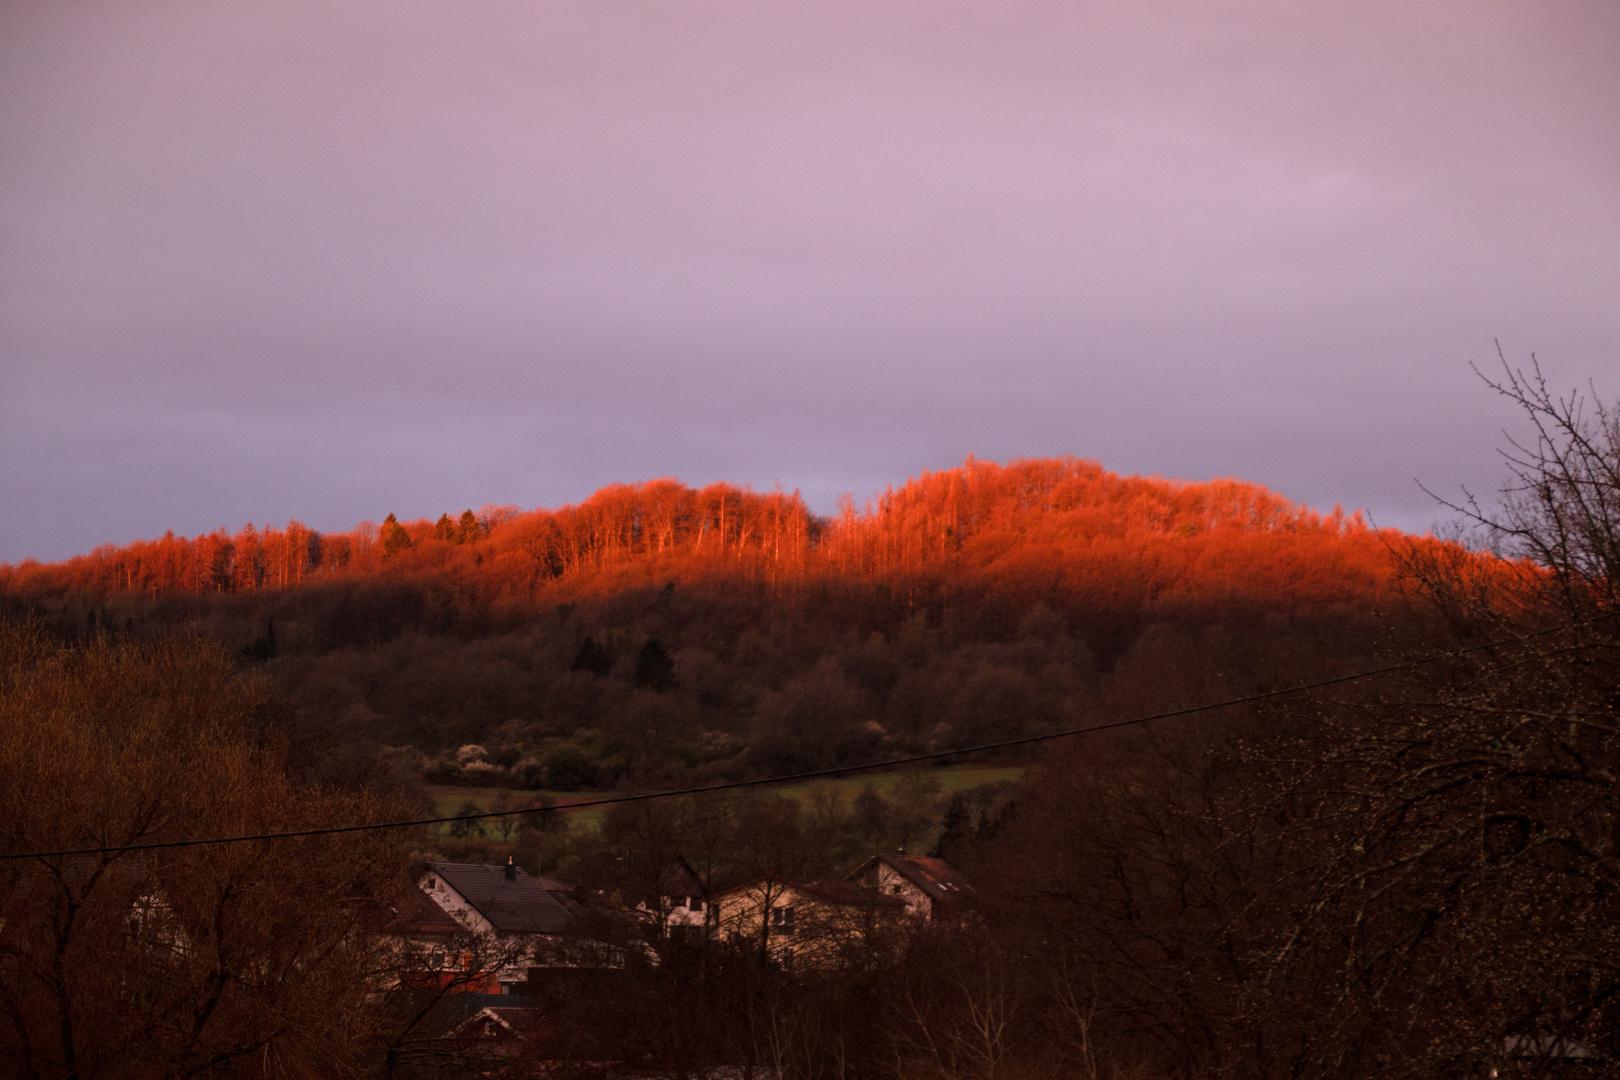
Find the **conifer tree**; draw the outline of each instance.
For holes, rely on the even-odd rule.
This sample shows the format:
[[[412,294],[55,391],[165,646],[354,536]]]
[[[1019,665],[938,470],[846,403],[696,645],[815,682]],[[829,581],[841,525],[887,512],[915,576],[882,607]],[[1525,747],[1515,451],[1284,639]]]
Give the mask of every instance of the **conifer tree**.
[[[588,672],[598,676],[606,676],[611,669],[612,661],[610,654],[592,636],[587,636],[581,644],[571,664],[571,670]]]
[[[390,513],[383,523],[380,536],[383,549],[385,555],[392,555],[411,547],[411,538],[404,528],[398,522],[395,514]]]
[[[658,638],[649,638],[638,655],[633,680],[635,686],[661,693],[675,687],[676,681],[673,659]]]

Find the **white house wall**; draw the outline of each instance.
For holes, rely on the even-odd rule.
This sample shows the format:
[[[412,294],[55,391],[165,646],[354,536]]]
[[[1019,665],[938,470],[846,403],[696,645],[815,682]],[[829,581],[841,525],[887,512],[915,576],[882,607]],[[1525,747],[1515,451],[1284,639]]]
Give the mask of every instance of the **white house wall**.
[[[418,882],[421,889],[448,914],[467,929],[483,935],[495,935],[496,931],[492,923],[467,902],[464,897],[435,873],[429,872]]]
[[[881,893],[898,897],[905,903],[909,914],[918,919],[929,919],[932,913],[932,901],[925,892],[886,863],[880,861],[878,865],[877,880],[877,888]]]

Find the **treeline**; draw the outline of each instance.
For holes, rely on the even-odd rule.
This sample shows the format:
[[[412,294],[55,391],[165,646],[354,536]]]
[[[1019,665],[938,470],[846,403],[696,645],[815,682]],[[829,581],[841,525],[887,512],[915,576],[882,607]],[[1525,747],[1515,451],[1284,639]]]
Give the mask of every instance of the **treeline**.
[[[256,528],[103,547],[61,563],[0,566],[0,589],[35,598],[194,595],[285,589],[342,578],[433,576],[452,578],[490,598],[531,601],[588,588],[607,571],[635,566],[680,577],[742,567],[775,582],[825,577],[909,583],[986,576],[1003,583],[1083,594],[1267,593],[1296,600],[1363,599],[1391,578],[1385,542],[1356,517],[1318,514],[1253,485],[1232,481],[1185,484],[1111,474],[1096,463],[1069,458],[1018,461],[1005,466],[971,460],[958,468],[923,475],[856,508],[848,498],[832,520],[811,514],[797,493],[759,493],[719,483],[697,490],[670,479],[603,488],[584,502],[552,511],[495,507],[402,524],[393,517],[343,534],[320,534],[295,521],[284,529]]]

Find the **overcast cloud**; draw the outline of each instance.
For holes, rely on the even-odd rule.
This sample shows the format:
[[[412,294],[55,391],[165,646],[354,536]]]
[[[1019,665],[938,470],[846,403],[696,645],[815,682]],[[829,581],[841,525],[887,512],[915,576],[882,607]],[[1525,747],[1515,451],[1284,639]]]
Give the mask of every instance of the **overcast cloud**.
[[[1118,470],[1193,479],[1237,475],[1318,507],[1367,507],[1379,522],[1421,529],[1440,516],[1415,485],[1494,487],[1502,428],[1515,420],[1468,369],[1538,354],[1554,385],[1620,395],[1620,4],[1596,3],[1007,2],[441,2],[85,3],[0,1],[0,518],[0,561],[57,557],[139,537],[298,519],[324,531],[496,502],[557,506],[607,483],[665,476],[801,488],[815,509],[962,459],[1077,454]]]

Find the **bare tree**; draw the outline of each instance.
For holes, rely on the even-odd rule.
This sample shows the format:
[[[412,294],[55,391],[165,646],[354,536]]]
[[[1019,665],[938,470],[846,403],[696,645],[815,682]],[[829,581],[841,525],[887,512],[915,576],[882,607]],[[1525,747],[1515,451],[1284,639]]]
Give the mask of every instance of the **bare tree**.
[[[1451,505],[1505,561],[1415,541],[1405,553],[1406,568],[1431,632],[1423,647],[1461,650],[1445,663],[1428,664],[1362,698],[1320,709],[1316,730],[1276,756],[1279,798],[1308,808],[1298,830],[1312,838],[1315,856],[1292,935],[1272,958],[1273,1009],[1303,986],[1316,986],[1318,1030],[1333,1029],[1336,1039],[1318,1039],[1312,1065],[1324,1074],[1375,1057],[1386,1072],[1420,1074],[1501,1066],[1506,1055],[1551,1054],[1563,1046],[1620,1057],[1613,1031],[1620,1018],[1620,806],[1613,797],[1620,759],[1620,421],[1613,410],[1577,394],[1559,398],[1535,366],[1487,383],[1519,407],[1536,435],[1505,451],[1510,476],[1498,504],[1487,508],[1471,496]]]
[[[944,932],[919,938],[892,991],[894,1019],[890,1042],[894,1073],[900,1077],[939,1077],[948,1080],[998,1080],[1028,1073],[1020,1070],[1019,1046],[1031,1033],[1025,1017],[1021,982],[1014,960],[1000,951],[993,940]]]
[[[388,988],[381,1000],[379,1032],[383,1074],[387,1079],[497,1072],[510,1063],[508,1057],[486,1042],[457,1037],[455,1022],[466,1018],[450,1008],[461,994],[482,992],[496,973],[520,966],[532,957],[532,944],[517,936],[463,931],[431,941],[414,940],[408,933],[387,934],[373,984]]]
[[[1438,500],[1480,531],[1491,546],[1510,556],[1525,559],[1543,573],[1515,580],[1514,585],[1573,619],[1615,610],[1620,581],[1620,411],[1580,392],[1561,397],[1550,390],[1534,356],[1528,373],[1503,362],[1504,373],[1500,381],[1482,377],[1491,389],[1518,407],[1535,433],[1532,440],[1511,439],[1502,454],[1510,476],[1497,507],[1486,507],[1465,490],[1462,502]]]
[[[26,1077],[255,1075],[344,1076],[362,1069],[377,1019],[369,1004],[376,961],[375,903],[398,881],[403,855],[398,840],[381,833],[196,847],[39,856],[0,863],[0,1056]],[[2,624],[0,645],[0,852],[16,853],[123,847],[205,836],[227,836],[374,820],[393,809],[368,796],[297,785],[288,775],[264,690],[235,678],[229,657],[216,647],[185,639],[145,645],[99,641],[76,649],[54,642],[30,625]]]

